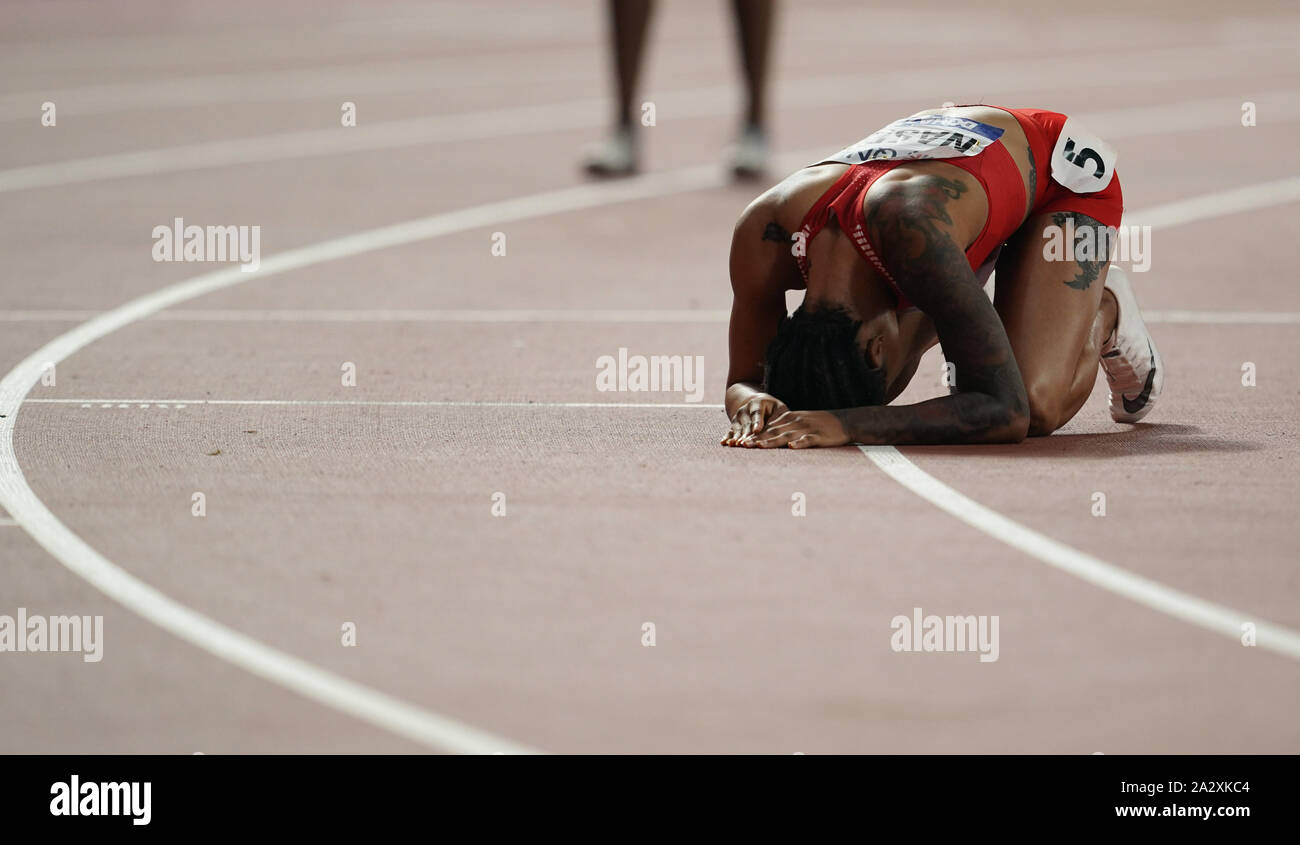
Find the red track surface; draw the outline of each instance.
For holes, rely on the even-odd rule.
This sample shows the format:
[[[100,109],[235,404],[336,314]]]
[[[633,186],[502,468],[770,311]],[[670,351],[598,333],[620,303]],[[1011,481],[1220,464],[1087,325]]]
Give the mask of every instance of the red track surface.
[[[558,752],[1300,752],[1298,660],[1174,618],[1058,571],[939,510],[887,477],[857,449],[760,452],[719,448],[719,409],[395,406],[390,401],[682,402],[682,395],[598,393],[595,359],[618,352],[703,355],[708,403],[720,402],[726,357],[723,321],[402,320],[263,320],[253,311],[726,310],[725,258],[733,219],[757,189],[743,185],[680,192],[503,222],[248,280],[108,334],[58,364],[56,385],[33,388],[13,427],[14,454],[28,485],[65,527],[119,567],[197,613],[332,673],[523,745]],[[90,315],[214,269],[150,260],[152,227],[171,222],[261,225],[263,258],[364,230],[578,185],[576,150],[603,128],[603,26],[591,4],[240,4],[20,3],[1,9],[0,374]],[[1094,3],[1065,19],[1024,0],[955,11],[922,2],[905,12],[806,2],[784,9],[778,39],[776,136],[780,150],[834,149],[895,117],[948,100],[1048,107],[1080,116],[1116,139],[1130,211],[1294,176],[1300,17],[1271,3]],[[1295,322],[1160,323],[1153,327],[1170,370],[1164,398],[1143,426],[1112,425],[1102,388],[1064,432],[1012,448],[907,448],[903,454],[940,481],[1018,523],[1128,571],[1287,629],[1300,630],[1300,577],[1296,576],[1297,340]],[[250,674],[111,601],[12,524],[0,527],[0,613],[103,614],[104,661],[86,664],[75,654],[0,654],[0,752],[420,751],[424,745]],[[1132,275],[1144,309],[1296,313],[1294,203],[1156,228],[1151,272]],[[675,3],[656,19],[644,88],[660,123],[645,132],[652,175],[713,162],[731,132],[737,98],[724,5]],[[889,621],[914,609],[1001,617],[1000,659],[892,652]],[[69,182],[69,161],[243,138],[267,138],[258,159]],[[194,405],[199,399],[346,400],[364,404]],[[906,400],[939,391],[937,358],[924,364]],[[350,131],[364,148],[308,155],[310,130],[328,146]],[[342,101],[357,102],[358,127],[338,126]],[[1241,102],[1258,102],[1258,126],[1241,126]],[[58,104],[57,127],[39,125],[44,100]],[[339,384],[343,361],[357,363],[357,386]],[[340,646],[342,623],[357,624],[358,646]],[[492,232],[507,233],[507,256],[490,255]],[[191,517],[192,492],[206,493],[207,517]],[[1242,363],[1257,365],[1258,387],[1241,386]],[[807,517],[790,515],[793,492],[807,495]],[[489,513],[495,491],[507,494],[508,516]],[[657,625],[657,646],[641,646],[642,623]],[[1107,494],[1108,515],[1092,516],[1093,493]],[[201,321],[192,311],[239,312]]]

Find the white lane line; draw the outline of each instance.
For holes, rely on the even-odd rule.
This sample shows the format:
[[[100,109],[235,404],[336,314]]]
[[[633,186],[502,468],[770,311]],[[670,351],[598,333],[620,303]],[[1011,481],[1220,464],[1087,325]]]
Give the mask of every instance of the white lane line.
[[[858,446],[868,458],[902,486],[968,525],[1048,565],[1155,610],[1237,640],[1241,639],[1243,622],[1256,625],[1257,646],[1294,659],[1300,659],[1300,633],[1260,619],[1254,615],[1210,602],[1133,573],[1077,550],[1026,527],[976,502],[923,471],[892,446]]]
[[[1124,225],[1151,225],[1154,229],[1202,221],[1300,200],[1300,175],[1290,178],[1223,190],[1164,204],[1158,207],[1125,215]]]
[[[113,179],[346,154],[472,140],[484,140],[524,133],[533,134],[572,128],[598,128],[608,121],[595,100],[497,109],[454,115],[439,115],[401,120],[361,123],[354,127],[295,131],[88,157],[28,166],[0,171],[0,192],[59,186]]]
[[[489,38],[511,44],[542,38],[579,38],[593,44],[598,36],[599,23],[586,7],[565,9],[556,4],[512,4],[508,11],[510,27],[502,27],[501,15],[504,11],[485,4],[467,4],[462,2],[423,8],[418,16],[369,17],[338,22],[332,27],[335,31],[355,35],[391,37],[402,36],[424,40],[433,38],[452,40]]]
[[[1300,659],[1300,633],[1240,611],[1218,605],[1132,573],[1042,535],[978,503],[924,472],[894,447],[859,447],[873,462],[903,486],[967,524],[1047,564],[1131,600],[1184,621],[1239,640],[1242,622],[1253,622],[1256,626],[1258,646],[1294,659]],[[1300,201],[1300,176],[1203,195],[1162,205],[1126,216],[1125,224],[1137,220],[1154,227],[1170,227],[1221,216]],[[1168,312],[1170,317],[1198,312]]]
[[[84,310],[50,309],[46,310],[36,309],[0,311],[0,322],[81,322],[99,315],[103,311]]]
[[[365,323],[370,322],[461,323],[726,323],[729,316],[728,310],[676,309],[358,309],[354,310],[264,309],[169,309],[147,316],[146,321],[171,322],[218,322]],[[1263,325],[1300,323],[1300,312],[1158,310],[1142,312],[1146,323],[1177,324],[1222,324]],[[82,322],[105,312],[89,310],[16,310],[0,312],[0,322]]]
[[[233,103],[239,104],[312,99],[354,101],[366,94],[389,95],[420,91],[457,90],[518,82],[519,73],[498,63],[482,62],[480,67],[467,69],[464,56],[445,60],[369,63],[346,66],[333,65],[266,71],[147,79],[139,81],[0,94],[0,122],[25,120],[27,114],[38,112],[41,102],[56,102],[59,116],[85,116]],[[553,52],[547,61],[560,57],[575,60],[576,65],[566,68],[529,68],[528,82],[557,85],[591,78],[589,49],[566,57]],[[339,113],[336,105],[330,115]]]
[[[1235,324],[1248,325],[1293,324],[1300,323],[1300,312],[1232,312],[1167,310],[1161,311],[1143,312],[1143,319],[1149,323],[1182,324]]]
[[[299,19],[290,26],[267,25],[265,21],[236,26],[193,26],[186,32],[81,36],[62,38],[30,37],[23,40],[8,39],[0,56],[0,78],[27,76],[47,63],[63,71],[74,70],[85,76],[104,76],[130,70],[141,76],[157,76],[231,65],[233,56],[252,66],[264,61],[301,66],[315,62],[363,62],[374,58],[376,45],[364,38],[335,38],[336,22],[326,21],[307,22]],[[560,55],[571,61],[585,60],[589,67],[593,59],[594,38],[589,45],[511,43],[507,49],[485,40],[476,51],[481,59],[526,59],[530,67],[552,55]],[[437,48],[430,49],[433,39],[428,36],[420,46],[424,52],[437,52]],[[359,15],[373,15],[372,8],[356,5]]]
[[[725,322],[730,314],[728,310],[670,309],[458,309],[308,310],[230,310],[175,309],[157,313],[151,319],[162,321],[205,322],[245,321],[296,322],[359,322],[510,323],[710,323]]]
[[[96,340],[159,311],[202,295],[266,276],[350,256],[485,226],[646,198],[691,191],[724,184],[723,174],[713,165],[637,177],[622,183],[588,185],[478,206],[357,233],[271,256],[255,272],[243,273],[237,266],[204,274],[145,295],[99,315],[46,343],[0,379],[0,504],[56,560],[138,615],[204,650],[308,698],[433,748],[458,751],[527,750],[503,740],[342,678],[250,638],[176,602],[109,561],[64,525],[32,491],[18,462],[12,439],[18,410],[49,364],[58,364]],[[773,164],[779,168],[796,166],[809,155],[800,152]],[[1255,198],[1258,207],[1275,202],[1266,191]]]
[[[0,94],[0,122],[23,120],[44,101],[56,102],[61,115],[83,116],[233,103],[288,101],[307,99],[354,100],[362,94],[389,94],[507,84],[520,81],[518,72],[495,61],[478,61],[476,66],[467,66],[465,56],[448,59],[393,61],[212,74],[204,74],[56,88],[46,88]],[[557,84],[591,78],[591,50],[585,48],[563,51],[549,50],[533,57],[526,82]],[[782,97],[809,92],[812,82],[786,82]],[[1171,47],[1165,60],[1186,60],[1188,47]],[[856,79],[865,84],[879,82],[866,74]],[[723,88],[700,89],[726,95]],[[671,98],[688,93],[665,92]],[[1136,55],[1131,49],[1122,55]],[[557,66],[540,68],[541,63]],[[837,77],[842,88],[845,78]]]
[[[578,129],[597,129],[607,124],[607,102],[593,99],[521,106],[360,124],[355,127],[296,131],[36,164],[0,171],[0,193],[121,178],[433,144],[494,139]],[[813,78],[779,83],[779,98],[795,109],[813,109],[867,102],[906,102],[931,97],[936,90],[951,91],[956,78],[966,90],[1033,90],[1056,71],[1065,76],[1077,70],[1077,57],[1055,55],[1034,60],[1036,74],[1025,75],[1023,59],[913,71]],[[1096,132],[1110,139],[1235,125],[1240,116],[1240,99],[1214,98],[1097,112],[1080,116]],[[1130,56],[1143,62],[1145,84],[1230,76],[1229,69],[1218,62],[1205,62],[1202,47],[1179,47],[1166,50],[1135,50],[1114,54],[1090,71],[1089,86],[1131,86],[1135,74],[1118,56]],[[656,97],[660,114],[687,119],[729,112],[734,106],[734,92],[729,85],[662,93]],[[1300,103],[1289,89],[1254,93],[1253,100],[1274,124],[1300,118]],[[1257,60],[1262,51],[1289,55],[1293,45],[1285,41],[1230,48],[1241,50],[1244,62]],[[833,151],[828,146],[814,156]]]
[[[501,408],[585,409],[673,409],[690,408],[723,409],[725,405],[704,403],[630,402],[600,402],[417,400],[326,400],[304,399],[106,399],[84,398],[29,398],[24,399],[24,404],[80,405],[85,408],[99,403],[101,408],[157,405],[164,408],[170,405],[181,408],[191,405],[233,406],[331,406]]]
[[[11,518],[5,517],[0,517],[0,527],[13,527],[18,526],[17,521]]]

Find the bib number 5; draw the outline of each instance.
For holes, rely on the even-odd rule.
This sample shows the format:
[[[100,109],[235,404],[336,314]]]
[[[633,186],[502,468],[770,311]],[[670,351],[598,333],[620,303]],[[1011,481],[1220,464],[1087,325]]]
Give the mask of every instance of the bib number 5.
[[[1059,137],[1051,159],[1052,178],[1071,191],[1081,194],[1097,192],[1107,188],[1113,178],[1117,155],[1115,149],[1072,118],[1067,118]]]

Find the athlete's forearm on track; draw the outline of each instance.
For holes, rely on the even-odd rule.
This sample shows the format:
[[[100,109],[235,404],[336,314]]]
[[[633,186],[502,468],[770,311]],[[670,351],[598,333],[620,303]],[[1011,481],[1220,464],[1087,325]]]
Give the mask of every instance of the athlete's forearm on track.
[[[1025,428],[1016,409],[1004,401],[984,393],[966,392],[937,398],[916,404],[899,406],[871,406],[830,411],[841,423],[854,442],[869,445],[926,445],[1015,443],[1024,439]]]
[[[868,227],[903,293],[931,319],[948,364],[955,368],[959,393],[915,405],[856,410],[853,415],[860,443],[981,443],[1018,442],[1028,433],[1029,419],[1027,393],[1004,326],[958,243],[965,242],[965,232],[954,241],[954,222],[948,206],[968,189],[959,182],[931,176],[881,194],[868,213]]]

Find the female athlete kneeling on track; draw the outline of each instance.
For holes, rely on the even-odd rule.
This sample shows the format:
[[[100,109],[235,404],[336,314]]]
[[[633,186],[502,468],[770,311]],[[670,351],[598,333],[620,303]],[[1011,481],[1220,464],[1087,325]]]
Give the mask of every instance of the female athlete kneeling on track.
[[[730,363],[725,407],[732,424],[723,445],[755,447],[833,446],[847,444],[1001,443],[1051,433],[1075,415],[1090,393],[1100,361],[1110,384],[1110,412],[1115,421],[1136,422],[1149,411],[1162,387],[1163,368],[1122,269],[1108,267],[1110,237],[1122,219],[1122,198],[1113,149],[1065,115],[1044,110],[962,106],[926,111],[894,123],[834,156],[796,172],[751,203],[737,223],[729,260],[734,299],[729,332]],[[951,395],[908,406],[888,406],[912,378],[922,354],[937,342],[956,373]],[[1072,235],[1079,246],[1073,255],[1044,249],[1050,238]],[[785,290],[806,289],[805,300],[792,316],[786,315]],[[982,286],[996,267],[995,297],[991,303]]]

